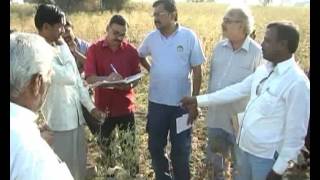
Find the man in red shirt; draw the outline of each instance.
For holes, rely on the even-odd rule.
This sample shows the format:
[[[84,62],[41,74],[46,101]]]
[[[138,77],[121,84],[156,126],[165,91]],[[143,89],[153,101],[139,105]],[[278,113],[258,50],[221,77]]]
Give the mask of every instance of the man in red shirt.
[[[86,80],[89,84],[105,80],[118,80],[140,72],[138,53],[135,47],[124,40],[128,25],[125,19],[120,15],[114,15],[110,20],[106,28],[107,34],[105,38],[96,42],[89,47],[87,54],[87,59],[84,67]],[[137,82],[125,85],[117,85],[110,88],[96,87],[94,95],[95,103],[96,107],[102,111],[107,112],[108,116],[101,127],[101,137],[104,138],[102,149],[106,148],[105,152],[107,156],[111,157],[111,151],[110,142],[114,139],[111,135],[116,126],[118,126],[120,131],[127,133],[129,132],[130,138],[127,137],[120,143],[122,147],[124,159],[127,157],[132,157],[134,152],[135,136],[134,105],[134,95],[133,88],[137,83]],[[126,161],[122,164],[129,166],[131,175],[138,173],[138,162],[136,161],[133,165]]]

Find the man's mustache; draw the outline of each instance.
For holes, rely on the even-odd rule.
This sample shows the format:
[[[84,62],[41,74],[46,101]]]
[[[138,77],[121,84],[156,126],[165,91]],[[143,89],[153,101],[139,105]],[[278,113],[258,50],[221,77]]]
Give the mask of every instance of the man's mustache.
[[[160,21],[155,20],[154,23],[156,24],[160,24]]]

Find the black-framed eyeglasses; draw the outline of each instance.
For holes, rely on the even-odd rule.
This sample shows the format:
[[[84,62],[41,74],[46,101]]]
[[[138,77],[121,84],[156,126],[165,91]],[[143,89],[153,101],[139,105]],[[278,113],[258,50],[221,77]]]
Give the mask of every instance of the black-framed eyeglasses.
[[[150,16],[155,17],[162,17],[169,14],[169,12],[157,12],[159,13],[154,13]]]
[[[117,37],[126,37],[126,30],[125,32],[121,32],[113,29],[110,27],[111,30],[113,35]]]

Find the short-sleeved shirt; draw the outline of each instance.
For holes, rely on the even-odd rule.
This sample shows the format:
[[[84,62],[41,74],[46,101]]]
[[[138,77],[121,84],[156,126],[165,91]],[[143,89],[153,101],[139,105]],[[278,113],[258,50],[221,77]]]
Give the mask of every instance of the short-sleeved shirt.
[[[80,52],[84,55],[86,55],[88,49],[90,45],[91,44],[86,41],[78,38],[75,38],[76,45]]]
[[[240,48],[234,51],[229,39],[225,39],[219,42],[214,49],[211,61],[209,82],[208,87],[208,93],[214,92],[227,86],[240,82],[255,71],[256,68],[265,61],[263,60],[262,55],[261,46],[256,42],[248,36],[247,36],[245,40]],[[233,132],[231,121],[232,115],[238,112],[244,110],[249,99],[243,99],[245,100],[238,101],[231,104],[226,104],[215,106],[208,106],[207,121],[208,127],[213,128],[221,128],[230,133],[234,133]]]
[[[152,60],[151,63],[149,93],[149,100],[156,103],[173,106],[178,106],[181,99],[185,96],[191,96],[191,68],[198,65],[202,64],[205,60],[202,48],[201,47],[196,35],[193,31],[185,27],[179,26],[173,34],[168,37],[163,36],[159,30],[156,30],[148,34],[140,46],[138,50],[140,57],[144,57],[151,56]]]
[[[85,77],[94,75],[99,76],[106,76],[110,75],[113,71],[111,67],[111,63],[122,77],[127,77],[136,74],[140,72],[139,62],[140,62],[137,50],[134,46],[126,42],[122,42],[119,48],[115,51],[111,50],[108,45],[106,40],[100,40],[90,46],[87,53],[87,59],[85,65]],[[134,93],[132,88],[128,90],[106,89],[108,88],[96,87],[95,90],[95,104],[98,109],[105,112],[108,110],[111,117],[117,117],[121,116],[126,115],[134,111]]]

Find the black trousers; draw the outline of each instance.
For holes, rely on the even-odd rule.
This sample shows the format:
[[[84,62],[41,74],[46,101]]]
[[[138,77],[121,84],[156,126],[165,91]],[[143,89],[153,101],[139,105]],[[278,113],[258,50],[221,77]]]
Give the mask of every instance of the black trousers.
[[[101,126],[101,130],[98,142],[101,148],[104,152],[107,157],[112,158],[114,157],[115,151],[118,151],[114,145],[115,141],[119,141],[120,146],[122,151],[120,159],[125,168],[129,170],[131,175],[136,175],[139,170],[138,161],[136,140],[135,133],[135,124],[134,113],[129,114],[124,116],[116,117],[111,117],[107,118]],[[114,134],[114,130],[118,127],[118,138],[117,140]],[[111,165],[115,165],[112,162]]]

